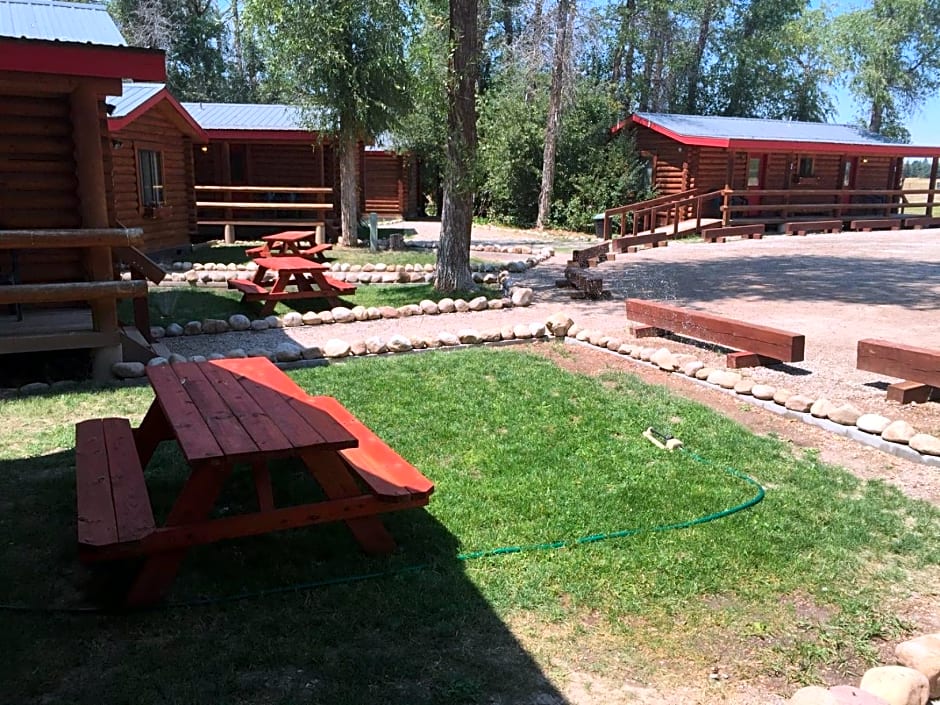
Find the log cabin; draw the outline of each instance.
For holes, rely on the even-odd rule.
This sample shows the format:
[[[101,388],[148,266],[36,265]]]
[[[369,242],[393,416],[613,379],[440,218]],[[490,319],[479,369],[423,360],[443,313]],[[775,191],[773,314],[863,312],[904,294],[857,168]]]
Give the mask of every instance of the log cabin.
[[[193,148],[208,143],[208,136],[162,83],[124,83],[122,96],[109,97],[107,101],[111,109],[108,121],[111,137],[115,210],[117,221],[124,227],[140,228],[143,232],[143,250],[148,253],[167,252],[179,254],[188,249],[197,232]]]
[[[116,299],[146,297],[146,283],[115,281],[114,261],[122,253],[134,259],[141,241],[139,232],[118,227],[112,175],[113,157],[105,97],[122,94],[124,78],[152,81],[165,80],[165,57],[161,51],[127,47],[104,6],[43,0],[4,0],[0,5],[0,313],[0,355],[69,349],[92,350],[93,372],[98,379],[110,376],[110,365],[122,357]],[[153,264],[144,258],[136,260],[144,266]]]
[[[612,134],[628,131],[645,166],[646,181],[657,197],[655,226],[672,225],[693,215],[721,221],[724,226],[757,221],[773,226],[794,219],[832,217],[848,222],[861,218],[898,218],[903,212],[901,206],[908,195],[902,190],[902,170],[904,158],[932,158],[932,168],[927,193],[915,193],[932,208],[936,187],[940,146],[921,146],[898,143],[855,126],[767,119],[646,113],[636,113],[612,128]],[[639,225],[641,218],[631,219]]]
[[[338,225],[340,177],[335,139],[331,134],[309,129],[300,108],[282,104],[182,103],[183,106],[209,137],[208,144],[194,146],[195,180],[199,202],[205,203],[210,191],[214,191],[212,200],[262,200],[285,205],[248,214],[231,211],[222,216],[222,208],[201,208],[199,217],[200,231],[213,234],[222,224],[233,222],[257,227],[269,222],[272,226],[315,225],[325,221],[332,230]],[[359,162],[358,178],[360,209],[363,213],[374,211],[385,217],[406,217],[416,211],[416,190],[407,160],[384,147],[370,149],[363,146]],[[312,201],[331,204],[332,208],[319,210],[312,204],[304,211],[293,211],[287,204]]]

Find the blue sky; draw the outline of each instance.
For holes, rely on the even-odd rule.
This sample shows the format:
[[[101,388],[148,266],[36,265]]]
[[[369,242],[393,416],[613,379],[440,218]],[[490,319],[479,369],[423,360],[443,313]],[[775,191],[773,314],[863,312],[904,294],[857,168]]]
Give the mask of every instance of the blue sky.
[[[911,143],[915,145],[928,146],[940,146],[940,93],[932,97],[910,113],[905,121],[905,125],[911,134]],[[862,111],[861,107],[849,93],[842,89],[835,89],[832,94],[836,110],[829,121],[844,124],[857,123]]]

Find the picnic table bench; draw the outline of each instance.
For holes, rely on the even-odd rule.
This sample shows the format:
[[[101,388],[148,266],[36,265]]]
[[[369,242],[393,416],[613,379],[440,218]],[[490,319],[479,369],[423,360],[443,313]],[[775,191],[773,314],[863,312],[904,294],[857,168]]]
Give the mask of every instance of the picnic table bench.
[[[940,350],[925,349],[888,341],[875,339],[859,340],[857,347],[857,369],[878,373],[905,380],[888,386],[886,396],[889,401],[895,401],[905,404],[913,402],[924,403],[932,398],[940,400]]]
[[[637,338],[662,335],[665,331],[737,349],[726,356],[727,368],[739,368],[799,361],[804,360],[805,336],[781,330],[647,300],[626,299],[626,316],[630,320],[644,325],[633,327],[633,333]]]
[[[246,254],[250,257],[262,257],[295,256],[305,257],[320,262],[326,262],[334,259],[326,256],[326,252],[333,248],[331,243],[315,244],[316,231],[286,231],[262,236],[263,245],[246,249]]]
[[[155,398],[139,427],[133,430],[126,419],[91,419],[76,425],[76,471],[79,555],[84,562],[142,559],[124,599],[124,606],[141,606],[160,600],[171,585],[188,548],[223,540],[342,520],[364,552],[383,555],[395,549],[395,542],[378,517],[386,512],[426,505],[435,485],[333,398],[308,395],[266,358],[242,358],[147,368]],[[188,464],[190,471],[162,526],[155,524],[144,473],[159,443],[175,440]],[[325,496],[318,502],[282,507],[275,505],[268,462],[287,457],[300,459]],[[224,483],[233,473],[251,470],[258,503],[257,511],[209,518]]]
[[[353,284],[340,281],[326,275],[327,265],[298,256],[283,256],[279,257],[258,257],[253,260],[258,266],[251,280],[237,278],[228,280],[228,288],[240,290],[243,294],[243,301],[262,301],[261,315],[270,315],[278,301],[292,299],[306,299],[323,297],[334,307],[341,305],[339,296],[356,293],[357,287]],[[264,284],[264,277],[268,270],[276,271],[277,275],[274,284],[269,286]],[[287,286],[295,286],[295,290],[288,290]]]

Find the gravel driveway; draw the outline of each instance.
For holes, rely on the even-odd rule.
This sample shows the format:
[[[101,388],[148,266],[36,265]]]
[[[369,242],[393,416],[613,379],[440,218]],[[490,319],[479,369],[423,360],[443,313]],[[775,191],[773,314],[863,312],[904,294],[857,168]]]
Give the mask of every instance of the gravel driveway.
[[[473,243],[553,245],[559,253],[524,274],[512,275],[519,285],[532,287],[536,293],[535,303],[527,308],[285,329],[164,340],[174,352],[190,355],[237,348],[274,348],[287,337],[304,346],[323,345],[330,337],[354,341],[376,336],[386,339],[393,334],[432,337],[442,331],[455,333],[464,328],[487,329],[518,323],[543,322],[553,313],[564,310],[580,325],[629,339],[623,301],[627,296],[670,301],[678,305],[806,334],[806,361],[789,365],[743,371],[754,379],[815,397],[825,396],[834,401],[852,401],[861,410],[907,420],[920,431],[940,435],[940,402],[902,406],[885,401],[885,385],[894,381],[854,369],[857,340],[874,337],[940,350],[940,230],[823,234],[802,237],[768,236],[763,239],[713,244],[682,242],[619,257],[598,267],[612,296],[607,300],[572,300],[569,290],[558,288],[570,250],[592,244],[592,240],[497,228],[474,227]],[[708,364],[723,366],[723,355],[665,339],[661,344],[676,351],[693,353]],[[418,231],[416,240],[433,244],[440,227],[435,223],[408,223]],[[508,258],[475,251],[473,257]]]

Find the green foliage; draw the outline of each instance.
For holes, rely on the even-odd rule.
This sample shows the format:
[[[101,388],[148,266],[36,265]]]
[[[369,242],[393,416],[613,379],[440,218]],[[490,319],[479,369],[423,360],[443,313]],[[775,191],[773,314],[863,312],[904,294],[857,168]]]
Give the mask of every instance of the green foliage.
[[[590,230],[595,213],[638,195],[642,197],[640,167],[631,142],[626,136],[610,137],[610,127],[615,123],[616,105],[605,93],[604,86],[583,79],[573,88],[572,102],[563,116],[556,160],[556,174],[552,210],[552,225],[572,230]],[[492,87],[483,99],[480,120],[480,158],[484,181],[478,200],[478,214],[482,217],[523,226],[530,226],[536,219],[540,185],[547,94],[525,76],[516,74]]]

